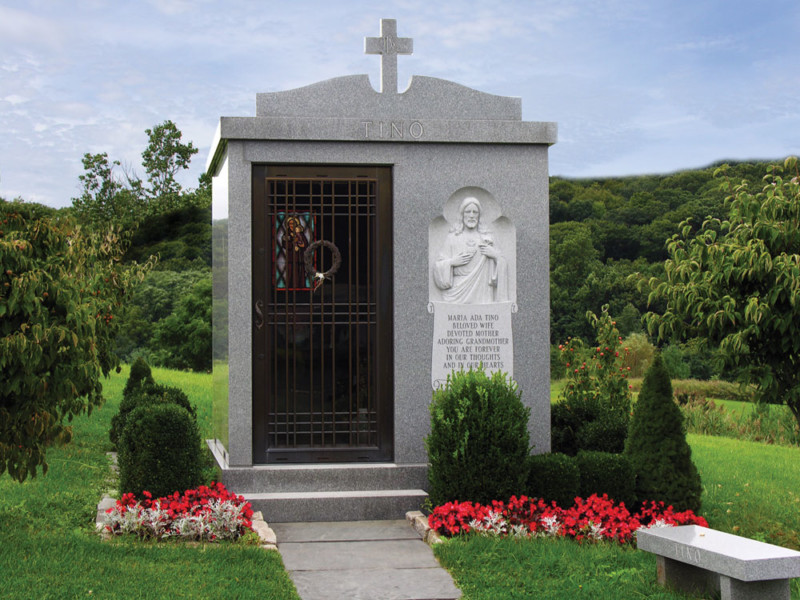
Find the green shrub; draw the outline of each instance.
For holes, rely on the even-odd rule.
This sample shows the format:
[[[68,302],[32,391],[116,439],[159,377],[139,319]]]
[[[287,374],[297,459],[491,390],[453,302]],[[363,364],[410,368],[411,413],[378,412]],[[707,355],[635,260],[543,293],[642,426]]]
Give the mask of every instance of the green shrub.
[[[573,403],[559,402],[551,406],[551,447],[553,453],[565,454],[569,456],[575,456],[578,451],[577,432],[583,422],[582,416],[585,408],[584,403]]]
[[[139,406],[158,404],[175,404],[184,408],[196,421],[196,410],[182,390],[176,387],[164,386],[154,383],[133,389],[123,396],[118,413],[112,417],[109,437],[113,445],[117,447],[121,435],[125,427],[130,413]]]
[[[143,358],[139,357],[134,362],[131,367],[130,374],[123,391],[123,396],[126,397],[135,391],[141,389],[143,386],[155,384],[149,365]]]
[[[623,451],[629,423],[629,415],[622,410],[607,406],[597,397],[588,396],[584,397],[576,397],[554,404],[551,408],[551,451],[574,456],[581,450],[587,450],[618,453]]]
[[[428,471],[430,500],[435,506],[456,500],[486,503],[499,498],[506,498],[524,491],[527,475],[526,469],[529,450],[529,437],[527,426],[530,409],[522,404],[516,383],[508,380],[505,373],[493,373],[490,378],[482,370],[471,370],[451,374],[445,387],[435,392],[430,406],[431,420],[431,433],[425,440],[430,466]]]
[[[661,356],[657,354],[652,365],[647,371],[632,417],[629,434],[625,447],[625,454],[630,460],[636,475],[636,496],[639,501],[651,500],[662,501],[680,511],[690,509],[697,512],[700,507],[702,488],[699,474],[691,459],[691,450],[686,440],[681,411],[673,399],[672,386]]]
[[[540,498],[548,502],[555,501],[561,508],[567,508],[573,505],[575,497],[580,495],[580,472],[575,458],[561,453],[550,453],[530,456],[528,463],[529,471],[525,493],[530,497]]]
[[[627,507],[631,508],[636,504],[635,485],[635,475],[630,460],[624,455],[605,452],[581,451],[576,458],[577,467],[580,474],[580,496],[585,498],[593,494],[605,494],[617,502],[624,502]]]
[[[629,424],[629,415],[621,410],[603,410],[598,412],[592,421],[585,423],[583,427],[579,429],[577,436],[577,447],[581,450],[615,453],[619,454],[623,452]]]
[[[158,497],[198,486],[201,482],[200,436],[194,419],[185,408],[171,403],[140,406],[131,411],[119,440],[120,493],[131,492],[139,496],[145,490]]]

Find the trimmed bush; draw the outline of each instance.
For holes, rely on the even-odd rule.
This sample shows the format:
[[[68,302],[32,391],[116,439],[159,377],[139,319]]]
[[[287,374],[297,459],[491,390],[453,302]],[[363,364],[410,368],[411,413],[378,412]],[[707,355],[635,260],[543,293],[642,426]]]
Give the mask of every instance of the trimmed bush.
[[[527,425],[530,409],[522,404],[516,383],[507,379],[507,374],[495,373],[489,377],[481,370],[471,370],[451,374],[445,387],[435,392],[430,406],[431,420],[431,433],[425,440],[430,466],[428,471],[430,500],[435,506],[455,500],[488,503],[495,499],[523,493],[526,485],[529,444]]]
[[[682,415],[678,406],[673,400],[672,386],[661,356],[657,354],[652,365],[646,373],[638,399],[634,409],[628,438],[626,442],[625,454],[630,460],[636,476],[636,495],[639,501],[651,500],[664,502],[679,511],[691,510],[697,513],[700,507],[702,488],[699,474],[691,459],[691,449],[686,441]]]
[[[629,416],[620,410],[606,409],[600,411],[592,421],[583,424],[577,433],[576,439],[578,451],[592,451],[619,454],[623,452],[629,424]]]
[[[149,366],[143,358],[139,357],[132,363],[130,374],[123,391],[123,398],[147,385],[154,385],[155,383]]]
[[[132,388],[130,392],[123,396],[118,413],[112,417],[111,426],[109,437],[113,445],[117,447],[122,433],[126,425],[128,417],[131,411],[140,406],[156,404],[175,404],[184,408],[196,421],[196,410],[184,392],[180,388],[153,384]]]
[[[575,456],[579,450],[577,437],[578,431],[587,420],[591,420],[594,413],[593,407],[596,403],[592,397],[572,402],[561,401],[551,406],[551,447],[553,453],[561,453],[571,456]]]
[[[200,436],[194,419],[185,408],[171,403],[142,405],[131,411],[119,440],[120,492],[140,495],[146,490],[156,498],[196,487],[201,483],[200,449]]]
[[[629,416],[620,408],[610,406],[597,396],[588,395],[584,397],[570,397],[551,406],[551,444],[553,452],[575,456],[581,450],[622,453],[628,430]]]
[[[576,497],[580,495],[580,473],[576,459],[560,452],[529,456],[529,471],[526,490],[526,496],[539,498],[547,502],[555,501],[559,507],[571,507]]]
[[[589,451],[580,451],[576,458],[577,468],[580,474],[580,497],[587,498],[593,494],[601,495],[606,494],[617,503],[624,502],[627,507],[632,508],[636,505],[635,484],[635,475],[630,460],[624,455],[605,452]]]

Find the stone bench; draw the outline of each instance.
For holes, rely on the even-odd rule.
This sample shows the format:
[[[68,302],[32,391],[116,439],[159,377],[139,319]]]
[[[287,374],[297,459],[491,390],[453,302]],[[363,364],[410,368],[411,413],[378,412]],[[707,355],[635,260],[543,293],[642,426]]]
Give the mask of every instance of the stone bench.
[[[790,599],[789,579],[800,577],[800,552],[699,526],[684,526],[641,529],[636,533],[638,549],[657,555],[658,582],[689,593],[713,591],[720,594],[721,600],[758,599]]]

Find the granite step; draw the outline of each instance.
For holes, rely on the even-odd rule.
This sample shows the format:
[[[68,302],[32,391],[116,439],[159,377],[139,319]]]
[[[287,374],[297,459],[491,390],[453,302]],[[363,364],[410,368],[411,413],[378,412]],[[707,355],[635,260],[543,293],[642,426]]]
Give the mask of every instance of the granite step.
[[[418,489],[427,487],[427,465],[423,464],[397,465],[392,463],[374,463],[370,464],[348,463],[334,463],[332,464],[296,464],[262,465],[251,467],[223,467],[223,481],[227,487],[240,493],[315,492],[358,490]]]
[[[349,521],[395,519],[402,519],[407,512],[419,509],[427,497],[427,493],[421,489],[390,489],[388,490],[358,490],[283,492],[242,492],[238,490],[253,507],[253,511],[261,511],[266,521],[270,523],[335,521]]]

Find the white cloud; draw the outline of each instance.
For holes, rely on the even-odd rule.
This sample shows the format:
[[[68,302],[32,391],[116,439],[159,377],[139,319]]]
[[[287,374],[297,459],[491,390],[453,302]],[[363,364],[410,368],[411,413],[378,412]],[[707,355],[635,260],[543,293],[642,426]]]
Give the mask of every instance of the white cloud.
[[[158,11],[163,14],[170,15],[176,15],[185,13],[191,10],[199,10],[198,2],[190,0],[148,0],[149,4]]]
[[[673,49],[680,51],[705,51],[735,47],[735,41],[730,35],[716,38],[704,38],[678,43],[673,46]]]
[[[27,98],[16,94],[12,94],[1,99],[13,105],[22,104],[27,102],[30,100]]]
[[[0,40],[3,40],[3,44],[21,44],[27,46],[31,45],[52,47],[60,45],[64,38],[63,30],[55,20],[46,18],[29,12],[0,5]]]

